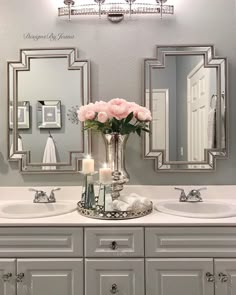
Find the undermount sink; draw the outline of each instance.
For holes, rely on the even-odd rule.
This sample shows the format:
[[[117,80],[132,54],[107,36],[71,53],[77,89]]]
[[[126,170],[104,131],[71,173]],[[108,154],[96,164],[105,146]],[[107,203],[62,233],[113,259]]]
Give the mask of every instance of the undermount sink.
[[[162,201],[164,202],[157,203],[155,207],[158,211],[169,214],[174,215],[187,217],[194,218],[223,218],[236,216],[236,205],[228,204],[230,203],[216,202],[204,202],[206,201],[194,203],[188,202],[166,201]]]
[[[66,202],[59,201],[55,203],[35,203],[28,201],[23,201],[21,202],[10,202],[0,205],[0,217],[3,218],[18,219],[35,218],[39,218],[60,215],[65,214],[76,210],[76,202]]]

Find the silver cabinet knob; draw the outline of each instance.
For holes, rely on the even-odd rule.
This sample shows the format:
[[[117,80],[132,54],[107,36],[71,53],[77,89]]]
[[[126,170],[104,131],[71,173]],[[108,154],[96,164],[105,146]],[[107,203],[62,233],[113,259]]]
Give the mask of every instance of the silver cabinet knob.
[[[112,250],[116,250],[118,247],[118,245],[116,241],[112,241],[110,247]]]
[[[23,279],[25,275],[23,274],[25,273],[20,273],[16,275],[16,279],[17,283],[23,282]]]
[[[110,292],[112,294],[116,294],[120,291],[118,291],[118,286],[115,284],[113,284],[111,289]]]
[[[207,272],[206,275],[206,280],[209,282],[215,282],[215,276],[209,272]]]
[[[11,281],[10,280],[12,276],[12,273],[8,272],[10,273],[3,274],[2,276],[2,280],[5,282]]]
[[[228,276],[225,274],[221,272],[218,274],[218,278],[221,283],[224,283],[228,281]]]

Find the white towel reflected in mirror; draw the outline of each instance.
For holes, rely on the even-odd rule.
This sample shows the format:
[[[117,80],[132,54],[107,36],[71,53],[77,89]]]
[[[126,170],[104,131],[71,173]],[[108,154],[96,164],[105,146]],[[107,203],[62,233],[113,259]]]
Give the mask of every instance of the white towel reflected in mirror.
[[[47,140],[44,152],[43,159],[43,163],[48,164],[53,164],[57,163],[56,154],[56,150],[53,138],[50,135]],[[42,169],[45,170],[56,170],[56,166],[42,166]]]
[[[15,154],[13,151],[13,144],[12,142],[10,149],[10,158],[13,159],[21,159],[23,156],[23,154]],[[23,144],[21,136],[18,136],[18,141],[17,152],[19,152],[23,151]]]

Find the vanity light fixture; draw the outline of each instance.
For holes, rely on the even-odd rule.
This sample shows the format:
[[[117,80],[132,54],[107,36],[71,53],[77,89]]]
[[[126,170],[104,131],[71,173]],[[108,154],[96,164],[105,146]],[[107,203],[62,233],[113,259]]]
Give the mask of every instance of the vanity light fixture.
[[[82,4],[84,0],[77,1],[71,0],[64,0],[65,7],[58,7],[58,16],[68,16],[69,20],[71,19],[71,16],[79,15],[98,15],[100,19],[102,15],[106,15],[109,20],[114,23],[117,23],[123,20],[125,15],[127,14],[131,16],[133,14],[160,14],[162,19],[162,14],[174,14],[174,5],[168,5],[165,3],[169,0],[146,0],[141,1],[133,0],[120,0],[116,2],[115,0],[110,1],[108,0],[95,0],[90,3]]]

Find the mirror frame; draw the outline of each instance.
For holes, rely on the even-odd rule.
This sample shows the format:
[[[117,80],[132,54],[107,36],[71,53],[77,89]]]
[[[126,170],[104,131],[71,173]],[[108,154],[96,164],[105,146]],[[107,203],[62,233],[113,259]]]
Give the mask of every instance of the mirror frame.
[[[20,49],[20,61],[7,61],[7,72],[8,80],[7,97],[8,101],[7,105],[8,109],[7,113],[8,115],[7,121],[9,122],[9,109],[11,101],[13,105],[13,127],[12,134],[13,156],[16,155],[16,158],[10,157],[10,133],[9,123],[7,132],[8,136],[8,161],[19,161],[19,169],[21,173],[28,174],[56,174],[77,173],[81,170],[82,160],[86,154],[91,154],[91,132],[84,132],[82,124],[81,133],[83,143],[82,145],[82,149],[77,151],[68,151],[68,162],[54,163],[56,164],[37,163],[31,162],[31,151],[18,151],[18,139],[19,133],[17,128],[18,124],[17,108],[18,102],[18,73],[21,71],[30,71],[30,59],[57,58],[66,58],[68,63],[67,70],[76,70],[81,71],[81,83],[82,87],[77,91],[81,91],[82,105],[88,104],[91,100],[90,97],[90,62],[87,60],[79,60],[77,54],[77,48],[69,48],[42,48],[38,49],[34,48],[28,49]],[[42,166],[52,166],[61,167],[64,169],[42,170]],[[22,158],[18,156],[22,154]]]
[[[217,79],[217,97],[222,97],[224,94],[225,104],[225,148],[219,147],[212,149],[205,149],[204,154],[204,161],[200,162],[180,161],[166,161],[166,151],[161,149],[152,150],[152,140],[150,134],[146,133],[143,136],[143,155],[144,159],[154,159],[154,168],[156,172],[204,172],[214,171],[216,168],[216,159],[225,159],[228,155],[228,140],[229,136],[228,123],[228,67],[227,57],[215,56],[215,49],[214,45],[158,45],[156,48],[156,58],[148,58],[144,59],[144,74],[143,105],[152,110],[152,96],[151,69],[161,69],[165,68],[166,62],[166,57],[170,56],[199,55],[203,55],[203,63],[205,67],[216,69]],[[218,142],[220,142],[221,134],[220,122],[221,106],[220,100],[218,100],[217,109],[218,107],[217,122],[217,134],[216,134]],[[223,74],[225,78],[225,82],[223,88],[221,85],[221,78]],[[186,168],[186,165],[193,165],[197,168]],[[147,76],[150,76],[149,81],[147,81]]]

